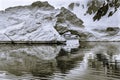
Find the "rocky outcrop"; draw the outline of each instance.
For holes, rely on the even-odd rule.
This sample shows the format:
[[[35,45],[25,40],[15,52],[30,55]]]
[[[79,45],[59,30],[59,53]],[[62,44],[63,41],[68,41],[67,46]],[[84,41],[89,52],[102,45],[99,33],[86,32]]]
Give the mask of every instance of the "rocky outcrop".
[[[55,17],[58,17],[58,21],[57,19],[58,22],[62,20],[59,20],[62,18],[63,22],[67,21],[65,22],[69,21],[70,23],[79,27],[85,27],[81,24],[83,24],[83,21],[81,19],[77,18],[77,16],[75,14],[63,7],[62,7],[60,11],[60,13]]]
[[[1,31],[0,33],[2,36],[0,38],[1,41],[9,41],[7,40],[14,42],[30,42],[34,41],[39,42],[52,42],[65,41],[64,37],[62,37],[62,34],[71,30],[73,30],[72,28],[76,27],[83,30],[82,28],[84,28],[83,23],[84,22],[80,19],[73,13],[67,9],[63,7],[60,9],[54,9],[54,7],[49,4],[47,3],[49,2],[42,2],[38,1],[31,4],[32,5],[24,6],[20,6],[8,8],[4,11],[1,11],[0,14],[0,27]]]
[[[70,3],[71,9],[68,7],[68,9],[72,11],[74,13],[80,18],[84,21],[84,26],[85,24],[86,32],[84,29],[83,31],[77,30],[73,30],[73,32],[78,34],[79,33],[81,39],[79,40],[88,41],[120,41],[120,37],[118,36],[120,36],[119,27],[119,21],[120,21],[118,17],[119,15],[120,9],[119,5],[120,7],[120,1],[118,0],[88,0],[84,1],[80,1],[77,3],[80,3],[79,7],[75,7],[75,1]],[[85,7],[83,8],[82,9],[82,4]],[[108,26],[112,26],[113,27],[108,27]],[[114,27],[117,26],[118,28]],[[72,9],[73,7],[73,11]]]
[[[69,9],[67,9],[63,7],[60,8],[62,9],[56,9],[47,2],[42,2],[38,1],[31,4],[32,5],[24,6],[18,6],[5,9],[5,11],[0,11],[0,41],[20,42],[36,42],[49,43],[65,42],[66,40],[63,35],[68,32],[71,32],[71,35],[75,35],[80,37],[78,39],[81,41],[110,41],[108,40],[112,41],[114,36],[114,41],[116,38],[118,42],[119,38],[119,30],[109,28],[101,29],[103,28],[99,29],[97,26],[94,28],[92,27],[88,29],[83,25],[84,23],[85,22],[80,19],[86,20],[85,19],[94,17],[95,20],[97,20],[101,18],[101,17],[107,14],[107,18],[111,8],[115,9],[118,9],[119,1],[115,2],[114,0],[114,5],[108,4],[108,1],[107,4],[108,8],[109,8],[107,12],[106,10],[101,13],[98,12],[99,9],[103,6],[104,2],[104,0],[89,0],[91,1],[86,1],[88,9],[87,14],[91,14],[89,15],[84,15],[84,11],[80,13],[81,16],[79,16],[79,13],[76,13],[75,15],[76,10],[70,10],[75,7],[77,7],[74,9],[83,9],[79,7],[85,6],[84,7],[85,10],[86,7],[81,1],[81,3],[73,2],[69,5]],[[97,14],[101,14],[102,16],[99,16],[98,18]],[[89,25],[92,26],[92,24]],[[84,16],[81,15],[83,14]],[[110,21],[105,21],[108,22]],[[116,8],[115,7],[116,4]],[[96,14],[96,18],[95,16]]]
[[[101,7],[103,2],[98,0],[91,0],[89,1],[88,1],[87,5],[88,9],[87,9],[86,13],[91,14],[93,14],[97,12],[100,7],[100,5]]]
[[[67,32],[71,32],[73,35],[77,35],[80,37],[82,36],[77,34],[80,34],[78,33],[82,33],[81,32],[84,28],[83,21],[81,19],[77,18],[77,16],[70,11],[63,7],[60,9],[60,10],[59,14],[55,17],[57,17],[57,21],[55,27],[56,30],[62,35]],[[78,30],[74,30],[75,27],[75,29],[78,28]]]
[[[91,0],[91,1],[88,1],[87,7],[88,6],[88,9],[86,13],[87,13],[91,15],[91,14],[96,14],[94,15],[93,19],[95,21],[95,20],[100,20],[101,19],[101,17],[105,16],[107,14],[108,17],[112,16],[118,9],[120,7],[120,1],[119,0]],[[107,14],[108,13],[108,14]]]
[[[46,2],[42,2],[38,1],[31,4],[32,7],[35,7],[42,8],[40,7],[45,8],[54,9],[54,7],[50,5],[46,0]]]
[[[91,15],[91,14],[95,14],[98,10],[100,7],[101,5],[102,7],[102,3],[100,1],[96,0],[91,0],[93,1],[89,1],[87,5],[88,6],[88,10],[85,12],[87,13]],[[95,20],[97,16],[94,16]]]
[[[119,27],[107,27],[106,31],[117,31],[118,30],[119,31],[120,30]]]
[[[79,7],[80,4],[78,3],[72,3],[68,5],[68,8],[71,10],[73,10],[75,6]]]
[[[12,7],[0,12],[0,30],[1,28],[0,33],[1,35],[0,40],[1,41],[7,41],[22,42],[29,41],[27,42],[31,41],[46,42],[53,42],[60,41],[64,41],[66,40],[62,37],[60,35],[54,28],[53,25],[54,27],[55,20],[56,18],[54,17],[57,11],[57,10],[53,9],[55,8],[53,7],[49,4],[47,3],[49,2],[42,2],[38,1],[38,2],[31,3],[33,4],[29,6],[24,6]]]
[[[107,33],[112,36],[113,35],[117,35],[115,34],[119,33],[120,29],[119,27],[108,27],[106,30]]]

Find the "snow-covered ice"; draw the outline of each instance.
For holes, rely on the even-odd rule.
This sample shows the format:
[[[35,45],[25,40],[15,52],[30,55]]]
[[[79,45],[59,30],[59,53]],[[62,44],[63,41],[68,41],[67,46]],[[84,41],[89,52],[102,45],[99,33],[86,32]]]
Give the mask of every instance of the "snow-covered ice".
[[[11,40],[16,41],[54,41],[65,41],[65,39],[56,31],[54,27],[56,23],[56,15],[59,14],[60,8],[63,7],[64,7],[70,10],[68,7],[70,3],[77,3],[80,5],[78,6],[73,6],[74,8],[70,11],[72,12],[85,23],[82,24],[85,26],[83,29],[79,28],[74,25],[72,25],[67,21],[63,24],[60,25],[65,26],[69,24],[70,26],[69,29],[76,30],[79,32],[86,33],[86,32],[91,34],[93,35],[89,37],[91,38],[89,38],[84,41],[120,41],[120,32],[114,35],[108,35],[108,33],[100,32],[98,31],[102,30],[106,30],[107,27],[119,27],[120,29],[120,17],[119,19],[120,13],[120,8],[118,8],[116,12],[110,17],[107,16],[110,11],[114,11],[114,8],[110,8],[105,16],[104,16],[98,21],[93,21],[93,16],[96,14],[90,14],[92,15],[86,14],[86,12],[89,6],[88,7],[87,3],[93,0],[56,0],[57,1],[51,0],[39,0],[42,1],[48,1],[50,5],[54,6],[56,8],[54,9],[46,8],[46,9],[34,7],[35,8],[29,8],[28,6],[20,7],[19,5],[30,5],[33,1],[35,1],[37,0],[32,0],[32,1],[28,0],[30,1],[25,1],[25,3],[23,4],[22,2],[18,4],[18,3],[15,5],[16,4],[11,4],[3,8],[3,9],[7,8],[9,9],[7,9],[2,11],[0,11],[0,40],[3,41],[7,41]],[[106,0],[99,0],[97,1],[103,2]],[[12,6],[13,8],[9,8],[8,7]],[[1,2],[0,3],[4,3],[5,1]],[[19,6],[17,7],[13,7],[13,6]],[[18,1],[13,1],[16,2]],[[11,2],[13,2],[12,0]]]

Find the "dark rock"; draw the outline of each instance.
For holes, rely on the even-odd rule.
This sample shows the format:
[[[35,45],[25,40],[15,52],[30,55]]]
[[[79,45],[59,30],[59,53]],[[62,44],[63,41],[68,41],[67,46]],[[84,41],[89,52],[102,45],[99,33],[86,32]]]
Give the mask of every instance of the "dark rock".
[[[62,6],[61,11],[56,17],[58,17],[58,21],[60,21],[65,22],[61,20],[66,20],[73,24],[74,25],[81,27],[83,27],[82,23],[83,25],[83,21],[81,19],[77,18],[77,16],[75,14],[63,7]]]
[[[72,4],[69,4],[68,8],[72,10],[74,9],[75,3],[70,3]]]
[[[20,6],[10,7],[5,9],[5,11],[8,11],[6,12],[11,11],[15,11],[15,12],[25,9],[30,9],[31,10],[35,8],[35,7],[47,9],[54,9],[54,7],[50,5],[47,1],[45,2],[37,1],[35,2],[30,5]]]
[[[120,28],[118,27],[108,27],[106,30],[109,35],[113,35],[117,34],[120,30]]]
[[[74,30],[69,30],[71,33],[72,34],[79,36],[80,41],[86,41],[88,38],[93,36],[91,33],[87,32],[78,31]]]
[[[120,30],[120,28],[118,27],[109,27],[105,30],[108,31],[116,31]]]
[[[44,7],[45,9],[45,7],[49,8],[54,9],[54,7],[50,5],[47,1],[45,2],[37,1],[31,4],[32,7],[40,7],[38,8]]]
[[[110,11],[108,15],[109,18],[111,16],[115,13],[112,11]]]
[[[104,16],[107,15],[108,17],[112,16],[118,9],[120,7],[120,0],[106,0],[106,1],[105,0],[103,1],[103,0],[90,0],[90,1],[88,1],[87,6],[88,6],[88,10],[86,11],[86,14],[90,14],[91,15],[91,14],[96,14],[94,15],[93,19],[95,22],[96,20],[100,20]],[[108,10],[111,10],[112,9],[114,11],[108,13]],[[108,14],[107,13],[108,13]]]
[[[59,25],[54,27],[56,28],[56,30],[62,35],[64,35],[64,33],[69,32],[71,32],[72,35],[74,35],[78,36],[79,40],[82,41],[86,41],[88,38],[94,36],[92,34],[88,32],[84,32],[75,30],[72,30],[68,29],[67,24],[66,26],[62,26],[61,24],[61,26]]]
[[[75,30],[71,30],[70,27],[77,26],[75,27],[83,28],[84,26],[83,25],[83,21],[81,19],[77,18],[77,16],[75,14],[63,7],[62,7],[59,14],[55,16],[57,17],[57,19],[56,26],[55,24],[55,29],[62,35],[67,32],[71,32],[72,35],[75,35],[81,37],[82,35],[81,36],[79,32]],[[83,34],[84,34],[84,33],[83,32]],[[87,36],[87,35],[86,34],[86,36]]]
[[[96,20],[100,20],[102,16],[106,15],[107,11],[108,13],[109,5],[107,4],[105,5],[104,5],[100,8],[99,8],[97,12],[93,18],[94,22]]]
[[[92,36],[94,35],[88,32],[81,32],[80,34],[79,32],[80,41],[85,41],[89,39],[90,37],[94,37]]]
[[[76,6],[79,7],[81,5],[78,3],[76,3]]]
[[[57,19],[57,23],[65,23],[65,19],[64,16],[62,17],[58,17]],[[62,16],[62,15],[61,14],[61,16]]]
[[[79,35],[79,32],[75,30],[68,30],[72,33],[70,34]]]
[[[86,13],[91,14],[93,14],[97,12],[101,5],[102,5],[100,1],[96,0],[92,0],[94,1],[89,1],[87,5],[88,7],[88,9]]]
[[[68,31],[68,27],[63,25],[57,24],[56,24],[55,28],[58,32],[59,34],[63,34]]]
[[[62,7],[60,12],[57,16],[56,14],[57,20],[57,24],[56,22],[55,29],[62,35],[64,35],[64,33],[69,32],[72,34],[70,35],[75,35],[79,37],[77,38],[81,40],[79,41],[86,41],[89,37],[93,36],[91,33],[83,31],[82,30],[84,26],[83,25],[83,21],[81,19],[77,18],[77,16],[70,11],[63,7]],[[74,26],[81,28],[81,30],[73,30],[69,27],[73,27]]]
[[[80,4],[78,3],[72,3],[68,5],[68,8],[72,10],[73,10],[75,6],[78,7],[79,7]]]

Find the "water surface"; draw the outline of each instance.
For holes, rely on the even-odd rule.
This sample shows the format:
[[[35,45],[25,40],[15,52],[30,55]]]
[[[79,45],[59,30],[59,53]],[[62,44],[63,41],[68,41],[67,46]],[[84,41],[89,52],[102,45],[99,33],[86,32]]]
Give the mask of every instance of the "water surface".
[[[81,42],[81,47],[80,45],[79,49],[72,50],[72,52],[70,53],[65,52],[62,48],[64,46],[60,45],[46,45],[34,44],[30,45],[22,44],[14,44],[16,45],[8,44],[0,44],[0,80],[119,80],[120,78],[120,42]]]

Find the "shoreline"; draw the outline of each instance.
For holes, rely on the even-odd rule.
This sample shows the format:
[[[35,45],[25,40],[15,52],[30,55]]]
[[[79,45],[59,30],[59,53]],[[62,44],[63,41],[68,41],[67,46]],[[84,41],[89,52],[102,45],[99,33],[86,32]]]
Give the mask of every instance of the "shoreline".
[[[67,42],[65,41],[0,41],[0,44],[65,44]]]

